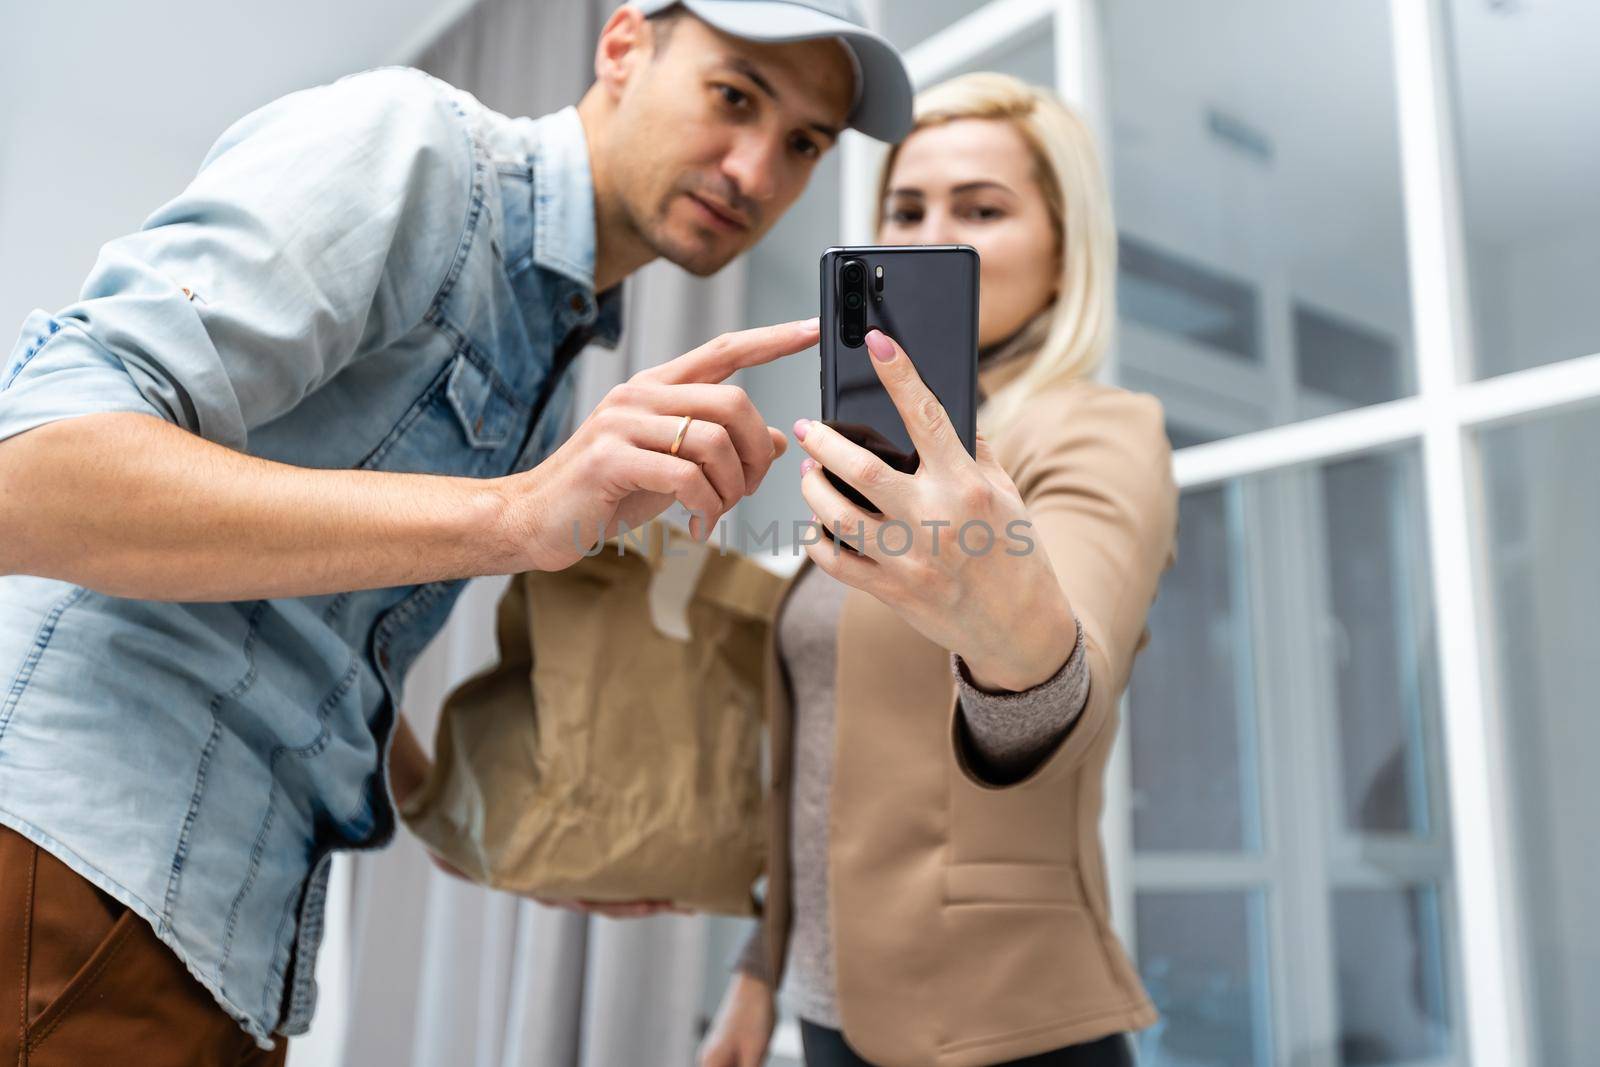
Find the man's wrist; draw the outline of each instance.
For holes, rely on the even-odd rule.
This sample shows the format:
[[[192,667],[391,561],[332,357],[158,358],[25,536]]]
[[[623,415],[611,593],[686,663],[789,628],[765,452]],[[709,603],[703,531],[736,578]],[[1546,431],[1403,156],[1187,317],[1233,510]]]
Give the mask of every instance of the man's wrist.
[[[516,574],[536,568],[528,553],[527,533],[516,517],[510,477],[484,480],[471,479],[466,499],[451,520],[456,524],[455,535],[463,546],[474,575]]]

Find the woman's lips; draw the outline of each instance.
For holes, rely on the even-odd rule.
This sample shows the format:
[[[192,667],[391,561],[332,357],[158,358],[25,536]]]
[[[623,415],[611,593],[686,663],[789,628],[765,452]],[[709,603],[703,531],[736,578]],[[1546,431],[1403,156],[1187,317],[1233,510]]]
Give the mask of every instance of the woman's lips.
[[[719,229],[729,232],[741,232],[748,228],[747,224],[730,214],[692,193],[687,193],[687,197],[695,207],[696,211],[705,221]]]

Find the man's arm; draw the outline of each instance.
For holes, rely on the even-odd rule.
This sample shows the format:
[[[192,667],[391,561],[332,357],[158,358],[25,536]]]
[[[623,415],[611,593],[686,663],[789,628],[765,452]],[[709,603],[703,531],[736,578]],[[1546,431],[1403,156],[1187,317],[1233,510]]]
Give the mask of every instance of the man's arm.
[[[483,549],[494,494],[485,483],[287,468],[245,455],[252,430],[279,417],[355,361],[414,330],[446,279],[468,227],[474,155],[465,129],[431,83],[413,72],[379,71],[280,98],[235,123],[217,140],[190,186],[152,214],[141,229],[106,243],[75,302],[52,316],[35,311],[0,373],[0,562],[6,571],[74,580],[113,594],[162,599],[235,599],[369,587],[493,569]]]
[[[504,511],[503,482],[490,480],[365,471],[307,470],[264,460],[217,445],[155,417],[129,413],[104,413],[57,421],[0,442],[0,572],[57,577],[116,596],[179,601],[228,600],[294,596],[423,582],[514,570],[521,561],[497,524]]]
[[[716,519],[757,487],[786,444],[782,432],[766,425],[742,388],[720,384],[737,370],[801,351],[817,342],[816,319],[726,334],[679,358],[641,372],[611,391],[558,451],[532,470],[496,479],[297,468],[238,453],[145,414],[106,412],[59,419],[0,441],[0,571],[66,579],[112,595],[161,600],[232,600],[308,595],[470,576],[565,567],[624,523],[636,527],[675,501],[701,514],[699,535],[707,538]],[[682,415],[694,420],[675,457],[668,454]]]

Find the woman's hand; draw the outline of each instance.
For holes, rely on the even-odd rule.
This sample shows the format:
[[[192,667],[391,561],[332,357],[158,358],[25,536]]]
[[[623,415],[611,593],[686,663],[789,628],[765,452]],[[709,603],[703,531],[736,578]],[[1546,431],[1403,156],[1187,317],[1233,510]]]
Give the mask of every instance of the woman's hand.
[[[1076,620],[1045,552],[1034,539],[1021,495],[980,434],[975,459],[967,453],[946,413],[898,344],[876,329],[865,338],[873,366],[900,413],[921,461],[915,474],[901,473],[820,421],[799,420],[794,435],[811,458],[802,464],[801,492],[816,518],[860,554],[826,539],[806,544],[808,555],[827,573],[876,597],[931,641],[960,655],[980,688],[1019,691],[1048,680],[1072,654]],[[828,482],[826,469],[883,510],[877,517],[854,504]]]
[[[774,1028],[776,1014],[772,989],[764,982],[748,974],[738,973],[730,985],[724,997],[716,1019],[701,1046],[697,1067],[759,1067],[764,1061]]]

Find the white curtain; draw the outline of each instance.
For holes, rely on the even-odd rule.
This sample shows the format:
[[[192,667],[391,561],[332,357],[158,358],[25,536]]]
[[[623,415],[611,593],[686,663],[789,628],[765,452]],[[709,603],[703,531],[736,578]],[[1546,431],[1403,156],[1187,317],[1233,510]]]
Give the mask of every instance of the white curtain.
[[[331,931],[318,975],[326,976],[322,1004],[331,1014],[295,1054],[296,1067],[321,1061],[363,1067],[628,1067],[690,1064],[697,1043],[708,981],[720,983],[722,960],[707,958],[708,920],[670,915],[621,923],[554,910],[455,880],[431,868],[416,841],[402,830],[396,843],[382,853],[356,856],[335,883],[345,894],[329,903]],[[481,0],[415,62],[507,114],[539,115],[576,101],[589,84],[598,31],[617,0]],[[579,422],[609,388],[638,370],[673,357],[740,323],[743,298],[742,263],[701,281],[665,263],[655,263],[627,282],[623,344],[616,351],[592,348],[581,357],[574,419]],[[421,658],[408,679],[404,711],[425,747],[430,747],[440,702],[451,687],[494,657],[493,612],[505,578],[485,578],[468,584],[445,631]]]

